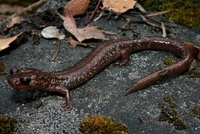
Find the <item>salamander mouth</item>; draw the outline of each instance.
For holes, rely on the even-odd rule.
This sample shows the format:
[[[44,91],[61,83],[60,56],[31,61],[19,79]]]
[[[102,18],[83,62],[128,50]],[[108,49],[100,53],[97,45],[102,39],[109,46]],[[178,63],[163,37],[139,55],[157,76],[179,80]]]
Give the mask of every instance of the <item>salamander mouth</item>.
[[[10,86],[11,85],[12,87],[13,83],[13,77],[11,75],[7,75],[7,80]]]

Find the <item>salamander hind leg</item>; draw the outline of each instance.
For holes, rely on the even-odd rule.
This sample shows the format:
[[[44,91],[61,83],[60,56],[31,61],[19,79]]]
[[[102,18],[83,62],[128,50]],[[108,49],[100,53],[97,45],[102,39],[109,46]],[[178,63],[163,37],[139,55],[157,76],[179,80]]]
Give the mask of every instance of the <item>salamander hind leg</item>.
[[[70,108],[71,110],[72,108],[72,101],[71,97],[70,92],[69,90],[66,90],[65,97],[65,103],[60,106],[65,110],[63,111],[65,111]]]
[[[114,64],[120,66],[124,66],[122,65],[128,64],[126,63],[130,60],[129,55],[125,50],[122,50],[120,53],[120,59],[116,60]]]

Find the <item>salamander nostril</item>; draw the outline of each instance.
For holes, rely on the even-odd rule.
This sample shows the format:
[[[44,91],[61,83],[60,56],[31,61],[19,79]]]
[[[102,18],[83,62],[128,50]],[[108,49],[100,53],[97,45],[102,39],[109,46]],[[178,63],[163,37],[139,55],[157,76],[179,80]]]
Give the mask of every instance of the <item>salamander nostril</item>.
[[[10,71],[11,76],[16,73],[17,73],[18,69],[16,68],[12,68]]]

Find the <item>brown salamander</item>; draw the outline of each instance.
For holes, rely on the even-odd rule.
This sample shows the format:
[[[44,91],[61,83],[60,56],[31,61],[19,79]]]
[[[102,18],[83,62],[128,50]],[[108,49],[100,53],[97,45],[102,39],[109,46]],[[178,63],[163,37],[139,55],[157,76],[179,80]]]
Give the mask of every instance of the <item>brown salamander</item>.
[[[62,71],[54,72],[44,72],[36,69],[30,68],[22,68],[20,69],[14,68],[10,70],[10,77],[7,78],[8,82],[13,88],[21,90],[38,89],[36,90],[42,91],[59,92],[65,95],[66,102],[62,106],[65,110],[68,108],[72,108],[71,102],[71,98],[69,90],[76,87],[92,78],[95,75],[108,65],[115,61],[115,64],[121,66],[126,64],[129,60],[129,54],[135,52],[143,50],[163,50],[170,51],[176,54],[182,59],[172,64],[162,68],[144,77],[131,86],[129,90],[124,94],[127,95],[134,91],[139,90],[153,84],[167,77],[179,74],[189,69],[190,66],[193,60],[197,55],[197,50],[192,46],[185,45],[178,41],[169,38],[159,37],[136,37],[138,38],[130,37],[132,38],[127,38],[112,40],[103,43],[99,45],[84,58],[79,62],[73,66],[66,69]]]

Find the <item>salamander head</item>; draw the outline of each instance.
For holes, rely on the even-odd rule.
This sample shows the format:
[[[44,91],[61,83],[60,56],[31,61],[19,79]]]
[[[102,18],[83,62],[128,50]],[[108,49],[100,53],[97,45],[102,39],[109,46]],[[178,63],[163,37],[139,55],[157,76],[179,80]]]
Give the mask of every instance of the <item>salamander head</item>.
[[[42,72],[36,69],[30,68],[24,68],[18,69],[16,68],[12,68],[10,71],[10,75],[7,79],[7,80],[10,85],[11,86],[16,89],[23,90],[34,89],[39,87],[40,85],[38,78],[40,78],[40,77],[42,73]]]

